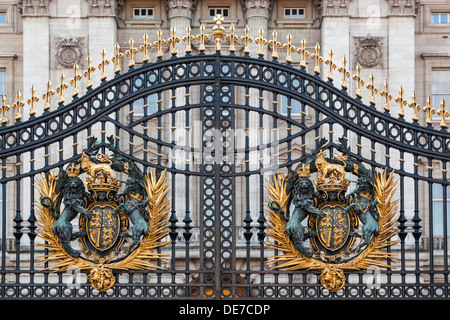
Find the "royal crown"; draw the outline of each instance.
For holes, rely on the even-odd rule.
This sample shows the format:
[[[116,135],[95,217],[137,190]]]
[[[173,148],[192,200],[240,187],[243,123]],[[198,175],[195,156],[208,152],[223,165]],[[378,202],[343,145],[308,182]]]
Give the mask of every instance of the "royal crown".
[[[71,164],[66,170],[67,175],[70,177],[77,177],[80,173],[80,165],[76,165],[73,163],[71,163]]]

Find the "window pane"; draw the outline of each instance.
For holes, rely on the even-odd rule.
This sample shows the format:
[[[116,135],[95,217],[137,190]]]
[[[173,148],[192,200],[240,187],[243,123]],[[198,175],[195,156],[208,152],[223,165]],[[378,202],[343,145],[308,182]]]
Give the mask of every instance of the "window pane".
[[[134,9],[134,18],[136,18],[140,16],[140,10],[138,9]]]
[[[153,9],[147,9],[147,17],[153,17]]]
[[[285,9],[285,17],[290,17],[290,9]]]
[[[299,9],[299,14],[298,12],[299,17],[300,17],[304,18],[305,16],[305,14],[304,9]]]
[[[446,14],[441,14],[440,17],[440,23],[444,23],[444,24],[448,23],[448,15]]]
[[[223,9],[223,15],[224,17],[228,17],[228,9]]]
[[[2,94],[6,94],[6,71],[4,70],[0,70],[0,95]]]
[[[0,13],[0,23],[6,23],[6,14],[4,13]]]
[[[432,14],[431,18],[431,22],[432,24],[436,24],[439,23],[439,15],[437,14]]]
[[[292,17],[297,17],[297,9],[291,9]]]
[[[144,17],[146,16],[146,9],[141,9],[141,16]]]
[[[214,9],[210,9],[210,17],[214,17],[215,15],[215,10]]]

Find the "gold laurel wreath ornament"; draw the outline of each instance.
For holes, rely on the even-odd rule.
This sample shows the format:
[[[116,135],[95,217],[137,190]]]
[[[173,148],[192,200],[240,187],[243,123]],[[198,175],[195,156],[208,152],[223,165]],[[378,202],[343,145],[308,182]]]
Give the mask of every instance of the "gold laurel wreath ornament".
[[[368,247],[352,260],[341,263],[327,263],[304,255],[297,250],[285,230],[287,222],[267,205],[268,201],[277,201],[285,213],[289,194],[286,194],[286,183],[284,175],[280,173],[276,174],[266,187],[268,199],[265,210],[268,221],[268,231],[267,236],[275,241],[266,243],[269,247],[281,251],[282,254],[269,257],[268,263],[272,268],[287,271],[292,271],[304,269],[321,271],[319,278],[323,287],[332,292],[337,292],[344,286],[346,281],[344,271],[366,270],[370,267],[393,268],[388,262],[396,263],[395,253],[386,251],[386,248],[397,244],[400,240],[391,240],[397,233],[395,216],[398,210],[398,200],[392,200],[396,190],[396,182],[393,177],[393,171],[388,175],[386,169],[382,172],[377,172],[375,178],[375,195],[378,200],[377,209],[379,216],[379,235],[374,235]]]

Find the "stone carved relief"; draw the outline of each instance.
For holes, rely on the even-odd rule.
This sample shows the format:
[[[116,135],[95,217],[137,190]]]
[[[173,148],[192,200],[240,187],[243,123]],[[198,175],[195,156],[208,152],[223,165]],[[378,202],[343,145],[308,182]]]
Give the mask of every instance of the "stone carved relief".
[[[381,46],[383,42],[381,37],[373,37],[369,35],[365,37],[355,37],[355,64],[358,63],[362,66],[366,68],[372,68],[382,65],[382,50]]]
[[[72,38],[74,37],[64,37],[56,39],[56,51],[55,55],[56,61],[58,65],[64,68],[72,68],[75,63],[80,64],[81,59],[83,55],[82,52],[82,47],[84,43],[84,38],[82,37]]]
[[[20,0],[18,3],[18,7],[19,13],[23,16],[48,16],[49,14],[49,4],[50,0]]]
[[[192,15],[196,10],[198,4],[198,0],[165,0],[164,3],[166,12],[169,19],[176,16],[187,17],[191,17]]]
[[[273,10],[273,4],[274,0],[241,0],[241,5],[246,18],[247,19],[255,16],[259,16],[266,17],[270,20],[270,16]]]

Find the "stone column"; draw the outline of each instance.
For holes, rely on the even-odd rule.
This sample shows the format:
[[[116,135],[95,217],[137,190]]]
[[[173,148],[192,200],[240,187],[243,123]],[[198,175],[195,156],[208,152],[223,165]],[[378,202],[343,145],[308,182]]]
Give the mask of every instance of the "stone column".
[[[165,0],[164,2],[167,16],[169,21],[169,27],[168,38],[172,37],[171,31],[174,27],[176,31],[176,37],[179,37],[179,42],[176,43],[178,57],[185,56],[185,52],[186,46],[182,39],[186,34],[186,28],[191,26],[192,18],[193,14],[197,8],[198,0]],[[171,138],[175,142],[177,146],[191,146],[201,137],[194,137],[194,129],[202,123],[191,123],[198,118],[199,112],[197,109],[190,111],[190,128],[188,128],[186,121],[186,115],[184,111],[177,112],[175,115],[175,124],[167,116],[165,125],[165,134]],[[199,189],[190,182],[190,194],[187,193],[186,186],[186,177],[182,175],[175,175],[175,194],[172,195],[174,208],[179,221],[184,219],[186,211],[192,212],[194,203],[193,191]],[[194,154],[187,159],[185,150],[181,148],[172,151],[172,153],[169,157],[169,165],[174,164],[175,168],[185,170],[187,162],[191,169],[193,166]],[[186,88],[176,88],[174,92],[170,97],[166,96],[163,101],[167,101],[163,107],[170,108],[174,102],[176,106],[181,106],[185,104],[186,100]],[[186,208],[186,197],[190,197],[189,202],[189,208]],[[171,55],[171,48],[168,53]],[[168,45],[172,48],[172,44]],[[201,129],[196,131],[201,132]]]
[[[116,11],[115,1],[107,0],[89,0],[88,29],[88,51],[92,59],[93,65],[100,63],[102,61],[101,52],[104,48],[106,52],[106,56],[109,61],[114,54],[114,46],[117,40],[117,36],[116,32],[117,26],[115,17]],[[111,79],[114,75],[114,64],[110,63],[106,70],[108,79]],[[100,72],[96,71],[93,78],[94,88],[100,83]]]
[[[241,3],[245,19],[253,41],[250,45],[250,56],[254,58],[258,57],[258,44],[254,42],[258,37],[258,32],[261,28],[264,33],[264,38],[271,38],[268,31],[268,26],[273,4],[273,0],[241,0]],[[249,146],[254,147],[263,143],[267,143],[272,137],[272,129],[271,122],[267,120],[260,124],[260,115],[255,112],[251,112],[249,116],[249,129],[246,131],[249,136]],[[266,179],[261,175],[252,175],[250,178],[250,210],[253,221],[257,220],[260,213],[261,203],[265,199],[260,197],[260,183],[265,183],[259,179]],[[258,149],[249,153],[249,164],[250,170],[258,170],[265,160],[271,161],[270,150],[265,150],[263,157]],[[259,107],[262,100],[265,109],[269,106],[268,101],[273,99],[267,93],[260,97],[259,91],[255,89],[250,89],[249,96],[250,94],[249,102],[251,107]],[[266,60],[268,58],[267,44],[264,51]],[[238,139],[237,143],[243,144],[245,139]],[[238,217],[236,221],[242,221],[244,217]],[[237,119],[237,121],[243,121],[243,119]],[[237,147],[245,147],[245,145],[239,146]]]
[[[35,86],[37,95],[40,95],[46,92],[46,84],[50,77],[50,45],[49,41],[50,37],[49,32],[49,12],[50,0],[32,0],[22,4],[23,32],[23,72],[25,76],[23,78],[23,88],[24,96],[27,97],[33,84]],[[38,110],[36,115],[43,113],[43,104],[39,102],[36,106]]]
[[[419,6],[413,1],[407,3],[391,0],[389,2],[388,29],[388,78],[390,91],[393,96],[393,100],[399,96],[399,89],[401,85],[404,90],[403,100],[404,99],[411,103],[411,98],[415,83],[415,26],[416,6]],[[413,180],[405,178],[404,203],[405,216],[409,221],[413,218],[415,209],[414,186]],[[406,172],[414,172],[414,157],[410,154],[405,154],[404,159],[404,167]],[[405,106],[405,121],[412,122],[412,110],[407,106]],[[391,115],[397,118],[398,108],[398,104],[393,101],[391,103]],[[391,162],[394,167],[399,165],[400,154],[396,154],[396,156],[391,158]],[[411,237],[406,239],[406,244],[414,247],[414,239]]]
[[[350,19],[347,4],[348,0],[337,3],[334,1],[328,1],[322,8],[321,44],[321,49],[320,53],[324,60],[329,59],[329,51],[333,50],[334,54],[332,60],[337,67],[333,72],[333,83],[336,88],[341,88],[342,77],[342,73],[339,73],[338,68],[342,66],[342,58],[345,56],[347,60],[346,68],[350,73],[352,60],[350,56]],[[321,73],[322,79],[327,80],[328,70],[328,66],[324,62]],[[336,139],[342,136],[343,130],[335,126],[333,129],[334,133],[333,137]],[[321,133],[323,137],[328,137],[328,127],[322,127]],[[351,95],[352,81],[347,79],[348,87],[348,91]],[[310,73],[313,73],[314,64],[311,59],[309,70]],[[314,53],[314,49],[310,49],[310,54]],[[315,44],[308,44],[306,45],[314,47]]]

